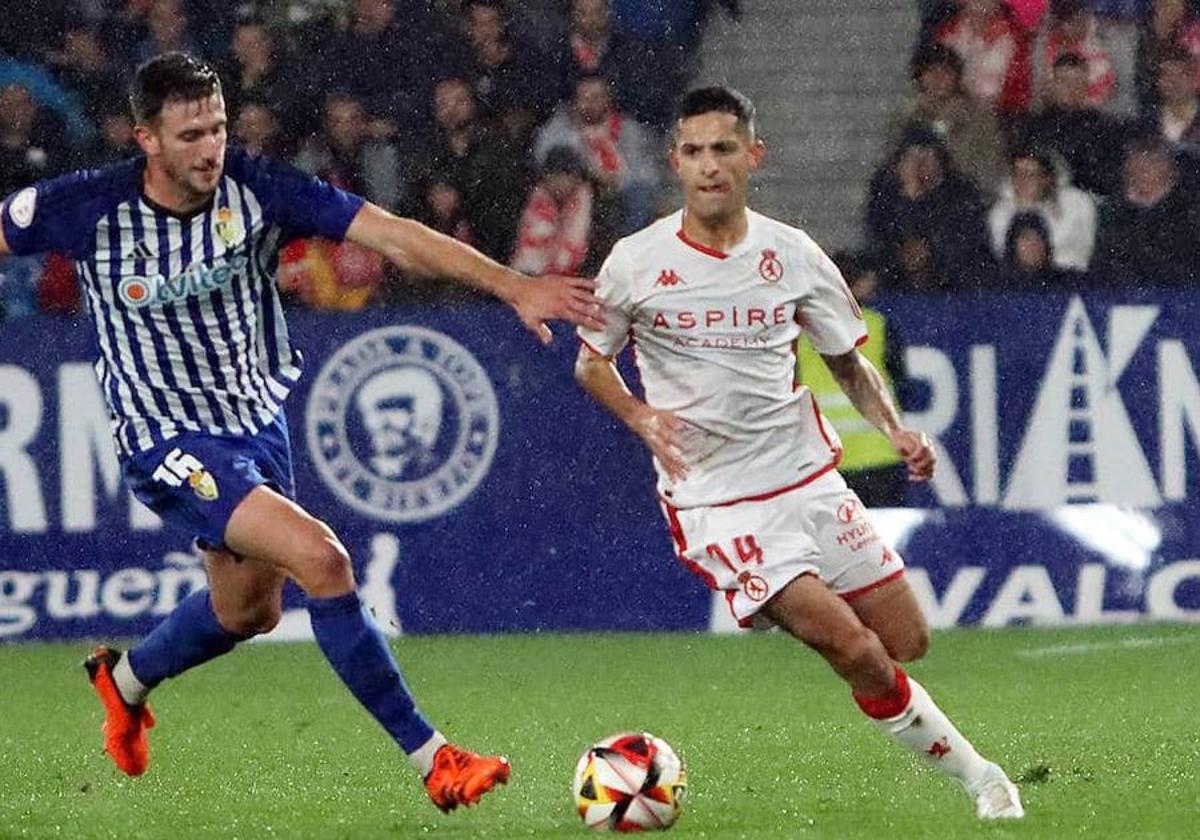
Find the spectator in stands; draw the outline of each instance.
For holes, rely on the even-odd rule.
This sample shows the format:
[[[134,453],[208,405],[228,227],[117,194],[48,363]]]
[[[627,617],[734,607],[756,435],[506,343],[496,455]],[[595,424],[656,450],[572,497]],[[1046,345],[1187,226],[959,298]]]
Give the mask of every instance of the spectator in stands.
[[[152,0],[146,11],[145,21],[148,31],[147,35],[137,46],[134,51],[134,61],[140,64],[159,54],[176,51],[199,54],[191,29],[191,20],[182,0]]]
[[[0,258],[0,322],[22,318],[39,312],[61,315],[72,315],[80,310],[80,294],[71,260],[65,256],[55,253],[25,257],[8,256]]]
[[[512,146],[504,134],[481,120],[471,83],[464,77],[449,77],[438,81],[434,88],[433,105],[434,135],[427,148],[419,169],[423,177],[443,180],[455,186],[463,200],[466,218],[482,250],[494,258],[504,260],[510,254],[521,202],[531,177],[526,156]]]
[[[1067,162],[1075,186],[1099,195],[1107,195],[1118,189],[1120,165],[1120,151],[1126,131],[1117,121],[1087,103],[1088,72],[1085,61],[1077,55],[1066,53],[1055,60],[1050,103],[1043,112],[1029,120],[1023,133],[1022,145],[1053,150]]]
[[[266,103],[249,100],[244,100],[235,115],[231,133],[236,142],[250,154],[273,157],[279,156],[281,150],[281,139],[278,121],[273,111]]]
[[[611,224],[613,208],[607,191],[597,189],[591,180],[585,163],[576,151],[566,146],[550,148],[541,169],[541,176],[530,192],[521,216],[515,250],[510,262],[511,268],[531,275],[558,274],[573,276],[590,275],[596,272],[615,240]]]
[[[139,153],[133,132],[133,125],[127,105],[110,103],[99,116],[100,129],[97,140],[83,155],[86,166],[99,167],[127,158]]]
[[[372,138],[368,132],[367,115],[361,101],[353,95],[334,93],[325,99],[322,133],[304,143],[294,161],[297,167],[308,173],[322,178],[335,186],[354,192],[387,209],[398,209],[406,199],[406,182],[402,176],[399,153],[390,143]]]
[[[457,186],[447,179],[434,177],[422,184],[419,193],[421,197],[418,219],[430,227],[461,242],[478,247],[478,240],[467,216],[463,197]]]
[[[548,151],[557,146],[571,147],[588,163],[591,174],[603,188],[616,192],[621,198],[620,232],[628,233],[643,227],[653,219],[658,196],[659,172],[652,131],[616,109],[613,104],[609,80],[604,77],[592,75],[579,78],[575,84],[574,95],[539,132],[536,148],[537,161],[544,164]]]
[[[47,122],[48,116],[38,108],[26,88],[18,84],[10,84],[0,89],[0,195],[7,195],[18,188],[55,173],[61,166],[60,152],[62,142],[55,142],[56,132]]]
[[[474,92],[484,117],[501,126],[510,139],[518,145],[525,146],[531,138],[536,127],[550,115],[562,92],[563,71],[552,59],[538,53],[532,45],[517,42],[510,31],[504,0],[463,0],[461,22],[469,49],[461,69],[473,82]]]
[[[336,25],[337,18],[345,12],[348,5],[347,0],[243,0],[235,5],[240,19],[252,18],[261,21],[276,32],[287,32],[289,37],[296,37],[303,42],[319,31],[327,32]]]
[[[1149,13],[1140,29],[1135,62],[1138,99],[1142,112],[1150,112],[1158,103],[1158,92],[1156,86],[1157,71],[1162,53],[1182,48],[1200,60],[1200,20],[1187,0],[1153,0]],[[1200,76],[1196,83],[1200,87]]]
[[[319,104],[328,90],[344,90],[358,98],[371,118],[370,126],[373,136],[382,139],[396,135],[402,146],[413,140],[407,133],[420,123],[432,95],[432,83],[438,76],[449,41],[444,29],[423,3],[405,2],[403,18],[398,15],[396,0],[352,0],[349,5],[349,20],[345,31],[330,41],[327,34],[311,45],[322,59],[311,62],[310,97]]]
[[[940,44],[926,44],[917,49],[911,62],[913,94],[907,103],[890,118],[883,159],[892,159],[909,126],[923,127],[935,133],[943,140],[955,168],[970,179],[977,188],[986,193],[993,193],[1003,175],[1004,157],[1004,138],[991,111],[966,94],[962,84],[963,60],[952,50]]]
[[[221,74],[227,111],[231,115],[241,113],[244,103],[253,103],[265,106],[273,116],[279,130],[291,137],[298,129],[295,102],[296,79],[289,77],[288,69],[280,62],[279,50],[273,33],[258,20],[247,20],[238,24],[234,31],[231,48],[231,59]]]
[[[1020,149],[1012,155],[1009,177],[1002,186],[1000,196],[989,211],[989,223],[993,249],[998,259],[1006,254],[1007,235],[1013,218],[1019,213],[1031,212],[1041,217],[1047,230],[1056,267],[1082,271],[1087,269],[1094,247],[1097,219],[1096,200],[1089,194],[1071,185],[1068,176],[1057,167],[1052,155],[1044,150]]]
[[[612,25],[609,0],[573,0],[566,47],[566,57],[561,63],[567,70],[568,78],[597,74],[613,79],[615,101],[620,109],[649,125],[665,128],[670,119],[678,84],[678,70],[672,63],[665,62],[647,45],[616,30]]]
[[[973,288],[994,268],[988,244],[984,208],[979,192],[951,167],[945,147],[936,135],[922,128],[910,129],[893,162],[873,177],[866,215],[866,239],[880,259],[891,286],[929,290]]]
[[[1102,38],[1098,21],[1084,0],[1050,0],[1050,13],[1046,18],[1034,51],[1034,79],[1038,101],[1044,101],[1050,94],[1053,68],[1058,57],[1067,54],[1076,55],[1083,59],[1087,70],[1088,82],[1085,101],[1089,106],[1099,108],[1109,101],[1116,86],[1117,76],[1110,52]]]
[[[127,108],[124,95],[124,82],[113,68],[103,40],[97,30],[84,27],[72,27],[63,31],[58,49],[46,52],[47,60],[54,69],[59,84],[77,94],[85,112],[92,121],[98,125],[102,114],[107,114],[119,107]]]
[[[1052,242],[1052,234],[1043,215],[1036,211],[1022,211],[1013,216],[1004,235],[1000,281],[1001,288],[1008,290],[1035,290],[1076,289],[1082,286],[1083,273],[1069,268],[1064,268],[1058,260]]]
[[[964,84],[970,94],[1006,116],[1017,116],[1027,111],[1030,102],[1031,86],[1028,50],[1028,33],[1023,30],[1000,0],[959,0],[959,12],[935,30],[935,41],[951,48],[962,57],[964,64]]]
[[[1200,277],[1200,208],[1194,195],[1180,187],[1179,174],[1171,148],[1162,137],[1146,137],[1133,142],[1128,148],[1123,169],[1123,192],[1102,207],[1093,266],[1098,280],[1106,283],[1128,285],[1193,285]]]
[[[1193,154],[1200,152],[1200,101],[1195,84],[1195,58],[1182,48],[1161,51],[1156,75],[1156,89],[1158,93],[1158,105],[1151,113],[1143,128],[1150,132],[1159,134],[1171,144],[1175,149]]]
[[[282,289],[295,296],[306,307],[320,311],[358,311],[375,302],[381,295],[387,274],[383,257],[353,242],[347,241],[338,243],[323,239],[297,239],[286,245],[280,252],[279,282]]]
[[[40,119],[54,124],[56,130],[53,136],[62,151],[66,151],[62,146],[64,142],[72,147],[81,148],[94,140],[95,126],[88,118],[78,95],[58,82],[43,65],[10,58],[0,51],[0,90],[12,85],[19,85],[29,96],[40,113]]]

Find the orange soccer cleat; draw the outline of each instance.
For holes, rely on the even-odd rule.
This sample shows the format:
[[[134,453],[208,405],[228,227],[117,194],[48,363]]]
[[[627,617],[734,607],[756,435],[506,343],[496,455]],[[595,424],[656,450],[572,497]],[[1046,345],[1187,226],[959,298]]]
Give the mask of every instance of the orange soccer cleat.
[[[498,784],[507,783],[511,773],[511,766],[505,757],[481,756],[451,744],[445,744],[435,753],[433,769],[425,779],[425,787],[434,804],[444,812],[449,812],[459,805],[470,806],[477,804],[483,795],[490,791]]]
[[[121,656],[120,651],[100,645],[84,661],[84,667],[105,711],[105,720],[101,728],[105,738],[105,749],[120,770],[133,777],[145,772],[149,763],[149,751],[146,731],[155,725],[153,714],[147,705],[129,705],[122,698],[112,677],[112,671]]]

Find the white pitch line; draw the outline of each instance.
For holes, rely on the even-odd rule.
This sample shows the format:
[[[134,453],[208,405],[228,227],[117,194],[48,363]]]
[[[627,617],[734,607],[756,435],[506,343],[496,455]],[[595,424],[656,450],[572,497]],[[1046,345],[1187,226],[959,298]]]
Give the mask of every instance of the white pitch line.
[[[1178,644],[1200,644],[1200,636],[1171,636],[1167,637],[1143,637],[1104,642],[1080,643],[1064,643],[1015,651],[1016,656],[1026,658],[1037,658],[1050,656],[1086,654],[1108,650],[1152,648]]]

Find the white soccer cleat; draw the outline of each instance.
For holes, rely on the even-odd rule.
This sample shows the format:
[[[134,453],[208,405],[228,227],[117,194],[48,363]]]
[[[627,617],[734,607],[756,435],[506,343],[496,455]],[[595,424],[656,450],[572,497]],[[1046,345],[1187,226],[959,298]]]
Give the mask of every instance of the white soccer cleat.
[[[986,820],[1023,818],[1025,814],[1017,788],[1000,766],[989,762],[988,769],[980,780],[968,787],[968,793],[975,798],[977,818]]]

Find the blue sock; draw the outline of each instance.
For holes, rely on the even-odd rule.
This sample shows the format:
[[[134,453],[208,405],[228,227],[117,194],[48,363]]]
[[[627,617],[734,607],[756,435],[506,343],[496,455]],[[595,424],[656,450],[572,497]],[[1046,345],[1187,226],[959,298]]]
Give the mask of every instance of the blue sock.
[[[326,658],[352,693],[407,753],[412,753],[425,744],[435,732],[418,710],[384,636],[360,600],[357,591],[330,598],[308,598],[307,604],[315,637]]]
[[[220,626],[212,606],[210,590],[204,589],[191,593],[146,637],[128,652],[129,664],[136,678],[148,688],[155,686],[164,679],[172,677],[230,651],[236,644],[248,637],[231,633]]]

